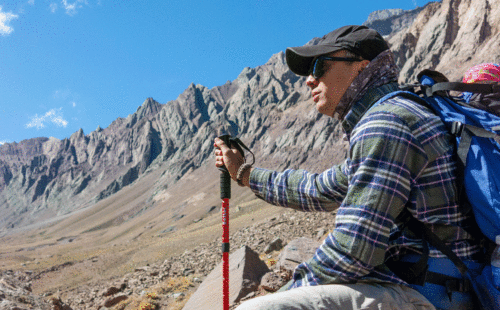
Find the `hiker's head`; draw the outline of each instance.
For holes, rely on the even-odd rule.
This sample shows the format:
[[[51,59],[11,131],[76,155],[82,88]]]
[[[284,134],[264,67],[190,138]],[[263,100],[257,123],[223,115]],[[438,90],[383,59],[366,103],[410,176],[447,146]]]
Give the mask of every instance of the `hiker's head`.
[[[500,65],[492,63],[483,63],[472,67],[468,69],[463,78],[463,83],[495,83],[500,82]]]
[[[315,45],[308,45],[297,47],[291,47],[286,50],[286,61],[292,72],[302,76],[307,76],[307,85],[311,87],[314,101],[319,112],[326,115],[333,116],[335,109],[345,92],[359,73],[378,55],[389,48],[386,42],[378,32],[364,26],[344,26],[327,34]]]
[[[307,85],[311,88],[313,100],[316,104],[317,110],[321,113],[329,116],[333,116],[337,106],[346,91],[360,72],[367,66],[370,61],[359,57],[353,53],[346,50],[340,50],[335,52],[317,57],[314,61],[312,66],[311,71],[306,80]]]

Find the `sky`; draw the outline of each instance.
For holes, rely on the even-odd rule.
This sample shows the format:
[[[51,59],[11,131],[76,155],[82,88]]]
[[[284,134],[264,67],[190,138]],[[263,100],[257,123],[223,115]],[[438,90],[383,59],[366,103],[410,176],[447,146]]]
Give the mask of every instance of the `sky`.
[[[343,25],[362,24],[373,11],[392,8],[410,10],[430,2],[425,0],[358,0],[348,1],[246,0],[239,1],[231,0],[208,1],[188,0],[21,0],[12,1],[0,0],[0,144],[17,142],[36,137],[68,138],[81,127],[86,135],[98,127],[105,128],[118,117],[126,117],[134,112],[149,96],[163,104],[175,99],[192,83],[212,88],[234,80],[245,67],[253,68],[265,64],[271,56],[291,46],[302,46],[314,37],[319,37]]]

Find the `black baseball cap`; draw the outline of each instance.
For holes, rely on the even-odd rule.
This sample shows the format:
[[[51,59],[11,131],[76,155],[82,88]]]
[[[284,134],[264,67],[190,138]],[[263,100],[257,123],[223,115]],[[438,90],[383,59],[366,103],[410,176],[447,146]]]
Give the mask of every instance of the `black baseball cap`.
[[[345,49],[350,51],[360,56],[364,59],[371,61],[382,52],[390,48],[388,44],[378,32],[365,26],[350,25],[339,28],[329,33],[322,37],[317,45],[307,45],[296,47],[289,47],[286,51],[286,61],[291,71],[298,75],[304,76],[308,75],[311,64],[315,57],[326,54]]]

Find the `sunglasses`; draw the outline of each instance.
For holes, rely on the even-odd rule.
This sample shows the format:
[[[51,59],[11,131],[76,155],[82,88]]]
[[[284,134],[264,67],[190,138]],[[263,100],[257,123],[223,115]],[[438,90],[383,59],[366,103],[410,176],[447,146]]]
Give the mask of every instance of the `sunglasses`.
[[[315,58],[309,71],[309,75],[311,75],[316,79],[318,79],[325,74],[326,70],[325,68],[324,61],[342,61],[353,62],[362,61],[362,60],[358,58],[336,57],[318,56],[320,57]]]

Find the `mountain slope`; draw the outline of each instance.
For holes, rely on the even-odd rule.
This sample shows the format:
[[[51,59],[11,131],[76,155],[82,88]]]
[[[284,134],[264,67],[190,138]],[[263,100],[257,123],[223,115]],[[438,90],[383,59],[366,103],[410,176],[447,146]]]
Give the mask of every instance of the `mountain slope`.
[[[199,209],[209,207],[217,201],[217,188],[204,192],[201,200],[188,200],[189,195],[196,195],[195,189],[218,183],[218,173],[212,162],[213,138],[223,132],[239,136],[255,153],[258,166],[281,170],[287,168],[303,168],[318,172],[344,159],[346,155],[346,145],[338,121],[317,114],[304,79],[293,74],[286,66],[284,52],[272,56],[267,63],[256,68],[245,68],[235,80],[211,89],[192,83],[176,100],[161,104],[149,98],[132,114],[125,118],[118,118],[108,127],[85,134],[80,130],[67,139],[37,138],[0,146],[0,236],[49,221],[58,220],[83,210],[92,209],[96,204],[101,205],[112,197],[127,195],[132,185],[148,189],[142,201],[130,206],[128,216],[122,216],[123,211],[110,212],[110,218],[96,219],[95,228],[104,223],[119,225],[127,219],[142,215],[155,208],[169,209],[174,214],[182,209],[183,214],[201,214]],[[500,0],[442,0],[408,12],[397,10],[372,14],[366,24],[385,33],[402,71],[400,81],[411,82],[422,68],[433,68],[440,70],[454,80],[458,79],[468,67],[477,63],[499,59]],[[177,197],[173,206],[167,197]],[[147,177],[154,172],[155,178]],[[317,37],[308,44],[317,42]],[[179,189],[179,180],[184,187]]]

